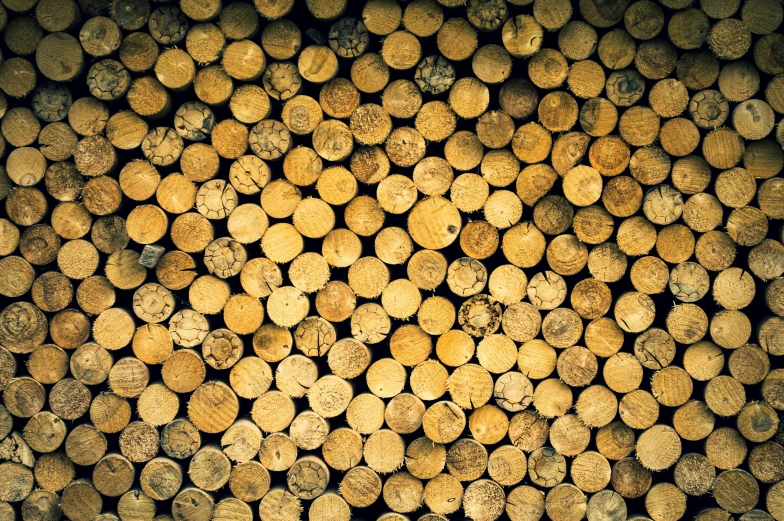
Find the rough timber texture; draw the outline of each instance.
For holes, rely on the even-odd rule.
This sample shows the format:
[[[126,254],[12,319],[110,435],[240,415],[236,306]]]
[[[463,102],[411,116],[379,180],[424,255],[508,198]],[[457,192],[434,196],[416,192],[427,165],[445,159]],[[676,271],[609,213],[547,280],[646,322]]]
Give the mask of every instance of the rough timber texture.
[[[784,521],[784,126],[784,9],[781,0],[39,0],[0,0],[0,515],[0,521],[461,521],[627,521]]]

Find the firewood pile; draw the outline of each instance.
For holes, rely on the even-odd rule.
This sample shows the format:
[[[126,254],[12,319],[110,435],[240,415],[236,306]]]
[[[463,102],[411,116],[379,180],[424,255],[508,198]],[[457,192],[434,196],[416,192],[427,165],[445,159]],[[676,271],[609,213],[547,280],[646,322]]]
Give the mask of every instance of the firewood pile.
[[[784,176],[784,6],[777,0],[226,0],[1,0],[0,11],[0,409],[0,521],[496,521],[784,521]]]

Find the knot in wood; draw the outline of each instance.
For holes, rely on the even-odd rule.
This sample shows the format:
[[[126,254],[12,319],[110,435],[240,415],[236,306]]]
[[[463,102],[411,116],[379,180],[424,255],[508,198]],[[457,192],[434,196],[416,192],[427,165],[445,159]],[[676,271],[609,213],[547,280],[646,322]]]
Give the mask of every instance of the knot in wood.
[[[130,86],[131,78],[130,74],[126,68],[120,62],[110,59],[106,59],[92,65],[87,74],[87,85],[92,95],[99,99],[108,101],[117,99],[125,94]]]
[[[265,120],[258,123],[251,131],[248,139],[251,149],[255,155],[264,160],[274,160],[280,158],[288,151],[292,143],[290,134],[288,130],[280,121],[274,120]]]
[[[364,53],[369,43],[369,33],[363,22],[351,17],[344,17],[331,26],[328,36],[328,42],[331,49],[339,56],[345,58],[354,58]]]
[[[494,391],[493,395],[499,407],[511,412],[517,412],[523,410],[529,406],[533,398],[534,389],[532,383],[527,376],[520,372],[511,371],[501,375],[495,382]]]
[[[165,45],[174,45],[181,41],[186,35],[188,31],[188,19],[177,6],[164,5],[155,10],[150,16],[148,24],[151,36],[159,43]]]
[[[183,149],[183,142],[182,138],[173,128],[167,127],[157,127],[149,132],[143,140],[141,145],[142,151],[146,159],[156,166],[169,166],[176,162],[179,158]]]
[[[451,291],[460,296],[466,297],[474,295],[478,293],[484,289],[487,283],[487,271],[484,265],[477,260],[470,257],[463,257],[454,261],[449,267],[447,275],[447,282]]]
[[[204,340],[202,348],[202,353],[206,362],[213,367],[217,369],[227,369],[234,365],[242,355],[243,349],[243,343],[239,336],[233,332],[227,329],[217,329],[210,332]]]
[[[270,97],[283,101],[291,98],[297,94],[302,84],[302,78],[295,64],[288,62],[274,62],[267,67],[262,77],[262,82],[264,89]]]
[[[205,317],[201,314],[191,309],[184,309],[174,314],[170,322],[169,328],[169,332],[174,342],[183,347],[193,347],[202,343],[206,337],[209,331],[209,325]]]
[[[606,90],[608,98],[617,106],[629,106],[633,105],[640,100],[644,92],[645,84],[644,78],[636,71],[628,69],[611,72],[606,83]]]
[[[205,250],[204,262],[209,272],[223,279],[237,275],[241,270],[247,260],[247,253],[242,244],[232,238],[224,237],[215,240],[209,244]]]
[[[177,110],[174,116],[174,127],[177,133],[184,139],[192,141],[200,141],[206,138],[210,133],[215,123],[215,117],[213,111],[206,105],[198,101],[189,101],[180,106]]]
[[[719,127],[724,124],[729,114],[729,104],[727,100],[721,92],[714,90],[704,90],[695,94],[690,100],[688,110],[692,119],[697,126],[704,129],[713,129]]]
[[[203,184],[199,189],[196,196],[196,208],[202,215],[208,219],[222,219],[226,217],[236,208],[238,201],[237,195],[235,189],[224,180],[220,179],[214,179]]]
[[[484,336],[495,333],[498,329],[500,325],[502,312],[500,304],[493,297],[483,294],[474,295],[474,296],[462,304],[458,313],[458,321],[464,331],[470,335],[477,337]]]
[[[322,317],[316,316],[311,316],[300,322],[295,331],[294,338],[296,346],[307,356],[312,357],[316,357],[325,355],[335,342],[337,338],[335,329],[333,325]]]
[[[450,62],[440,55],[434,55],[426,58],[418,64],[415,73],[414,79],[416,83],[422,91],[433,94],[439,94],[446,91],[451,88],[456,79],[455,69]]]
[[[635,355],[641,364],[645,367],[649,369],[657,370],[667,366],[673,361],[676,353],[676,347],[675,342],[670,334],[663,330],[658,328],[652,328],[639,335],[635,341],[634,349]]]
[[[148,283],[143,285],[134,293],[133,302],[133,307],[136,314],[143,320],[150,323],[157,323],[167,319],[172,313],[175,305],[173,295],[167,288],[155,283]]]
[[[324,463],[314,457],[298,461],[290,468],[287,474],[287,480],[289,488],[294,494],[303,499],[313,499],[319,496],[325,491],[329,481],[329,473]]]
[[[529,475],[533,483],[540,486],[550,488],[560,484],[566,476],[566,462],[564,456],[560,454],[551,448],[544,447],[537,449],[530,454],[528,465]]]
[[[389,316],[382,306],[374,303],[368,303],[358,307],[352,315],[351,322],[351,332],[353,337],[361,342],[373,344],[383,341],[387,337],[391,330],[391,322]]]
[[[537,309],[544,310],[549,310],[554,309],[560,305],[565,300],[567,289],[564,279],[559,275],[550,271],[546,271],[538,273],[532,277],[528,284],[527,291],[530,301]]]
[[[61,84],[54,82],[47,82],[40,86],[34,91],[32,99],[32,108],[36,115],[41,119],[48,122],[61,121],[66,117],[72,103],[72,96],[68,88]]]
[[[482,31],[493,31],[497,29],[507,20],[509,13],[507,4],[505,0],[470,0],[467,9],[467,17],[470,23]]]

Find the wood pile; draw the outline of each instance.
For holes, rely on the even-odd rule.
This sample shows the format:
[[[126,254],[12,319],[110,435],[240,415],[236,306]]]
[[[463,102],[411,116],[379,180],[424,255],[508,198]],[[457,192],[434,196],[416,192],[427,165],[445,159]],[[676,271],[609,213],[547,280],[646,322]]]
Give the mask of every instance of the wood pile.
[[[581,521],[784,521],[784,176],[784,8],[778,0],[220,0],[0,0],[0,296],[0,521],[448,521]]]

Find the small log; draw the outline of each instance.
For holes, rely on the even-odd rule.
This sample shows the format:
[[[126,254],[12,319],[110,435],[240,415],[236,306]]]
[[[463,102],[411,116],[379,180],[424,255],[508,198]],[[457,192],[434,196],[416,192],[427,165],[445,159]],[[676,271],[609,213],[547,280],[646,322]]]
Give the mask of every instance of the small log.
[[[123,39],[118,25],[112,19],[102,16],[95,16],[85,21],[80,30],[79,35],[79,39],[83,49],[88,54],[97,58],[107,56],[120,48]]]
[[[72,482],[62,493],[61,500],[61,507],[63,512],[68,518],[81,521],[85,521],[89,519],[93,519],[100,514],[103,506],[103,501],[101,496],[95,488],[90,480],[85,480],[81,479]]]
[[[235,498],[225,498],[216,504],[211,512],[204,511],[204,513],[211,515],[213,519],[220,520],[236,519],[245,521],[252,519],[252,512],[249,506],[245,503]]]
[[[103,433],[94,427],[86,424],[82,424],[70,431],[65,442],[65,451],[67,456],[75,463],[79,465],[93,465],[99,461],[105,454],[107,449],[107,442]]]
[[[192,519],[212,518],[215,505],[212,496],[206,492],[194,487],[186,487],[179,492],[175,497],[172,504],[172,517],[177,521],[188,521]]]
[[[126,458],[119,454],[110,453],[101,458],[93,469],[93,482],[96,490],[104,496],[113,497],[121,496],[131,488],[135,477],[135,470],[132,463]]]
[[[137,404],[139,415],[143,421],[157,427],[165,425],[173,421],[179,409],[179,400],[175,393],[160,383],[153,383],[146,388],[139,396]]]
[[[259,462],[253,461],[241,463],[232,470],[229,480],[229,486],[233,494],[243,501],[253,501],[262,498],[269,488],[270,479],[269,472]]]
[[[231,470],[231,464],[229,460],[223,453],[218,446],[206,445],[196,452],[190,461],[188,473],[190,479],[199,489],[212,492],[224,486],[229,481]]]
[[[746,441],[737,430],[730,428],[720,428],[715,431],[709,436],[705,446],[706,457],[715,467],[726,470],[737,467],[746,457],[748,451]]]
[[[54,32],[42,39],[36,48],[36,66],[43,75],[51,80],[60,82],[71,81],[81,73],[84,66],[83,52],[78,40],[69,34],[61,32]]]
[[[161,434],[161,447],[169,457],[177,459],[183,459],[188,458],[195,454],[201,447],[201,437],[197,429],[188,421],[184,419],[175,419],[163,428]]]

